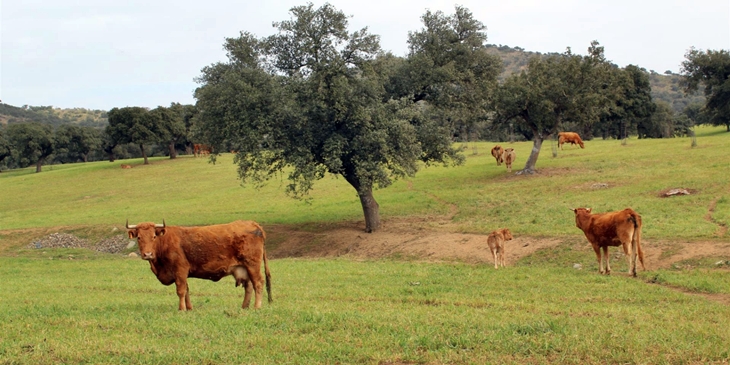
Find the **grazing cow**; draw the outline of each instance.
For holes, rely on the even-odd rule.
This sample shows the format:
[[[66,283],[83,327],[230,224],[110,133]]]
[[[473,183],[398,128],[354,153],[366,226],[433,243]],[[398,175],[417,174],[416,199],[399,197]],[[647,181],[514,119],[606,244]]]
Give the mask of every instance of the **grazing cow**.
[[[488,236],[487,241],[489,247],[491,251],[494,258],[495,264],[495,269],[498,269],[498,263],[503,267],[505,266],[504,259],[504,247],[505,241],[514,239],[511,233],[508,228],[503,228],[494,231]]]
[[[503,161],[503,148],[499,145],[495,145],[491,150],[491,152],[492,156],[496,159],[497,165],[497,166],[501,166],[501,164]]]
[[[575,214],[576,226],[582,230],[594,249],[599,265],[599,273],[609,275],[611,270],[609,263],[608,246],[622,246],[624,253],[628,255],[629,269],[629,274],[636,277],[636,255],[645,271],[643,252],[641,246],[641,216],[632,209],[628,208],[621,211],[598,214],[591,214],[591,208],[577,208],[573,210]],[[606,262],[606,269],[604,272],[601,248]]]
[[[559,132],[559,139],[558,144],[561,149],[563,149],[563,147],[562,147],[564,143],[570,143],[573,145],[577,144],[582,148],[584,148],[584,144],[580,137],[577,133],[571,132]]]
[[[268,302],[272,301],[270,282],[270,272],[264,246],[266,236],[264,230],[254,221],[237,221],[226,224],[196,227],[166,226],[163,219],[163,224],[145,223],[130,226],[127,220],[128,236],[132,239],[137,238],[141,258],[148,261],[152,271],[163,285],[175,283],[179,300],[179,310],[192,310],[187,279],[189,277],[218,281],[225,276],[233,275],[236,281],[236,286],[243,285],[245,292],[242,308],[247,308],[250,303],[252,288],[255,293],[255,308],[261,308],[263,280],[261,273],[261,265],[262,259],[264,264]]]
[[[503,159],[507,168],[508,172],[511,173],[512,165],[516,158],[516,155],[513,148],[506,148],[504,151],[503,155]]]
[[[194,151],[194,156],[199,157],[205,156],[209,155],[212,151],[212,149],[210,146],[203,144],[194,144],[193,146],[194,148],[193,153]]]
[[[122,164],[120,165],[122,169],[131,169],[132,167],[132,165],[126,164]]]

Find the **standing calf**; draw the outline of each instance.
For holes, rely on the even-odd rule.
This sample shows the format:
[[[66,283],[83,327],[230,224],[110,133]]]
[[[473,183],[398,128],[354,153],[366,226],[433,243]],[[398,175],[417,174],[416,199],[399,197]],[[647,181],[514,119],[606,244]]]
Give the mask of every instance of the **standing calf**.
[[[629,274],[636,277],[636,261],[637,255],[643,269],[645,270],[643,253],[640,242],[642,221],[641,216],[630,208],[625,209],[621,211],[598,214],[591,214],[591,208],[572,208],[575,214],[576,226],[582,230],[594,249],[599,265],[599,273],[609,275],[611,270],[609,263],[608,246],[622,246],[624,253],[628,255],[629,269]],[[604,272],[601,248],[606,262],[606,269]]]
[[[503,155],[503,159],[507,168],[508,172],[511,173],[512,165],[516,158],[516,155],[513,148],[506,148],[504,151]]]
[[[491,150],[491,152],[492,156],[496,159],[497,165],[498,166],[500,166],[503,161],[503,152],[504,152],[503,148],[499,145],[495,145]]]
[[[506,228],[502,228],[494,231],[488,236],[487,241],[489,247],[494,259],[495,265],[495,269],[498,269],[498,265],[505,266],[504,257],[504,247],[505,241],[514,239],[513,238],[510,231]]]

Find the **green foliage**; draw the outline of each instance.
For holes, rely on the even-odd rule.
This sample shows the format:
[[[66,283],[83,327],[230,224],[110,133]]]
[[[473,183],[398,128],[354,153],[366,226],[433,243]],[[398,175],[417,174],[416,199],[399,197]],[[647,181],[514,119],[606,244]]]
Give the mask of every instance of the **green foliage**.
[[[260,364],[363,363],[554,363],[569,364],[721,362],[730,356],[726,345],[730,340],[730,329],[726,324],[730,311],[727,306],[618,275],[600,276],[590,272],[563,268],[509,267],[501,271],[484,266],[390,262],[358,262],[343,260],[271,260],[274,302],[257,311],[239,309],[243,294],[229,276],[217,283],[204,280],[191,280],[193,312],[178,313],[174,288],[160,285],[143,260],[106,257],[83,260],[56,259],[50,251],[41,258],[0,258],[0,270],[4,291],[0,319],[3,324],[2,359],[11,363],[73,363],[118,364],[200,363],[213,364],[252,363]]]
[[[565,54],[543,58],[539,57],[532,58],[526,71],[510,76],[497,90],[494,106],[495,112],[495,125],[505,126],[511,122],[518,124],[518,131],[526,132],[525,138],[533,140],[534,146],[523,171],[529,173],[534,173],[535,166],[543,141],[552,135],[556,134],[563,123],[573,123],[587,128],[596,123],[603,114],[607,113],[616,88],[606,88],[613,68],[604,58],[603,49],[595,40],[588,49],[589,55],[584,57],[572,54],[569,48]]]
[[[102,132],[97,129],[90,127],[84,127],[66,124],[58,127],[54,134],[55,142],[55,148],[56,160],[63,162],[78,162],[76,161],[88,162],[89,155],[94,151],[98,150],[101,146],[102,140]]]
[[[52,155],[54,151],[53,131],[50,125],[37,123],[22,123],[18,124],[11,124],[6,129],[8,144],[10,145],[12,156],[16,165],[21,167],[25,167],[36,164],[36,172],[41,172],[43,163],[45,159]]]
[[[110,146],[131,143],[138,145],[146,164],[148,164],[147,154],[144,145],[155,143],[159,140],[162,133],[158,115],[150,113],[147,109],[140,107],[126,107],[122,108],[114,108],[109,111],[109,124],[106,131],[111,140]]]
[[[427,145],[435,139],[416,140],[424,134],[419,129],[419,109],[414,105],[386,98],[384,86],[386,66],[375,61],[380,50],[378,36],[369,34],[365,28],[348,34],[347,17],[328,3],[317,9],[311,4],[291,8],[292,19],[274,23],[280,33],[259,40],[247,32],[225,41],[228,62],[214,64],[205,68],[198,80],[202,84],[196,91],[202,133],[220,152],[225,145],[239,152],[236,158],[240,180],[260,185],[282,171],[288,174],[287,192],[295,197],[307,196],[312,189],[314,181],[324,178],[328,173],[342,176],[356,191],[361,201],[368,232],[379,228],[379,207],[373,196],[372,189],[390,186],[396,179],[413,175],[418,167],[417,161],[425,156],[439,161],[449,158],[453,153],[447,140],[436,140],[437,146]]]
[[[454,14],[448,16],[440,11],[433,13],[429,10],[421,17],[424,28],[415,32],[408,32],[409,56],[395,72],[386,88],[391,91],[394,98],[405,97],[415,102],[424,101],[433,106],[429,117],[446,122],[450,134],[463,141],[476,140],[479,136],[479,124],[484,124],[487,118],[489,101],[497,82],[497,77],[502,69],[502,63],[499,58],[486,52],[486,26],[474,18],[469,9],[456,5]]]
[[[608,83],[616,86],[615,93],[611,99],[608,112],[602,114],[599,122],[594,125],[589,134],[584,133],[584,138],[589,139],[594,135],[606,138],[612,137],[616,139],[622,139],[638,133],[636,129],[639,124],[644,123],[653,115],[657,108],[652,99],[650,82],[648,73],[635,65],[628,65],[624,69],[614,68],[609,71]]]
[[[704,86],[704,93],[707,99],[705,106],[705,111],[709,117],[709,121],[714,125],[724,125],[730,132],[730,52],[727,50],[721,50],[717,51],[711,50],[703,51],[692,48],[685,55],[686,59],[682,64],[682,71],[687,93],[698,90],[701,84]]]

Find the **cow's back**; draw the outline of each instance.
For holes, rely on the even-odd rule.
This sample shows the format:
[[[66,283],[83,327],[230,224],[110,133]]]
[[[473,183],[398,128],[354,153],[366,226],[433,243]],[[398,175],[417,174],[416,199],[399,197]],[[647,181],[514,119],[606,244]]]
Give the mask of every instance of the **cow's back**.
[[[264,251],[265,232],[258,224],[252,221],[236,221],[232,223],[198,227],[175,227],[175,232],[179,241],[178,245],[181,251],[189,265],[190,276],[215,280],[230,274],[230,267],[246,265],[246,261],[260,261]]]
[[[600,214],[592,214],[591,221],[590,232],[596,243],[602,246],[607,245],[619,245],[619,232],[627,231],[633,233],[635,226],[632,217],[633,210],[629,209],[625,210]]]

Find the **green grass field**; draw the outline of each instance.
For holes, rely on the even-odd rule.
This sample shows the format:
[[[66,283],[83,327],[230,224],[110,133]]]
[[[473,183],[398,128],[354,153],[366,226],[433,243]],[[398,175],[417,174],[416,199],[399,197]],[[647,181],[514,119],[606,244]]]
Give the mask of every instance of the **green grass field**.
[[[677,286],[691,292],[730,295],[730,271],[705,264],[702,269],[640,271],[639,280],[626,277],[621,261],[613,260],[615,274],[603,277],[590,270],[575,270],[565,265],[587,255],[574,245],[585,242],[568,208],[588,206],[598,212],[632,207],[644,217],[643,240],[730,242],[725,228],[730,224],[730,135],[721,128],[697,128],[698,147],[692,149],[688,138],[659,140],[587,141],[586,148],[568,147],[553,159],[549,142],[543,145],[536,176],[511,175],[488,154],[494,142],[465,145],[466,165],[454,167],[428,166],[411,178],[375,192],[383,218],[445,216],[456,211],[453,221],[460,232],[485,233],[504,225],[520,236],[567,237],[564,245],[539,251],[500,271],[489,265],[414,262],[409,260],[281,259],[271,261],[274,303],[258,311],[240,309],[243,294],[230,277],[217,282],[190,280],[193,312],[179,313],[174,287],[160,286],[145,261],[78,249],[26,249],[32,239],[58,230],[93,239],[118,234],[125,222],[156,221],[175,225],[212,224],[247,218],[266,224],[303,225],[362,220],[362,210],[354,190],[341,178],[329,177],[317,183],[309,201],[292,200],[284,195],[285,176],[259,190],[240,186],[231,155],[223,155],[215,166],[200,158],[154,159],[145,167],[139,160],[48,166],[39,175],[28,169],[0,172],[0,364],[78,363],[109,364],[262,364],[357,363],[380,364],[503,363],[526,364],[603,364],[608,363],[693,364],[730,362],[730,305],[672,289]],[[532,143],[513,143],[517,153],[516,171],[524,165]],[[661,198],[659,193],[670,188],[690,188],[693,195]],[[119,168],[121,162],[135,165],[130,171]]]
[[[274,303],[258,311],[241,310],[242,292],[229,276],[218,283],[191,279],[193,312],[178,312],[174,286],[164,287],[155,280],[142,260],[101,258],[83,261],[0,258],[0,274],[3,279],[0,354],[0,363],[27,364],[71,363],[148,364],[217,364],[250,363],[260,364],[359,363],[387,364],[414,363],[516,363],[602,364],[607,363],[704,363],[726,361],[730,356],[730,307],[623,276],[599,276],[592,272],[567,269],[521,266],[495,270],[488,265],[438,264],[387,261],[309,260],[284,259],[272,261]]]

